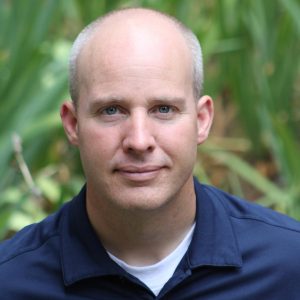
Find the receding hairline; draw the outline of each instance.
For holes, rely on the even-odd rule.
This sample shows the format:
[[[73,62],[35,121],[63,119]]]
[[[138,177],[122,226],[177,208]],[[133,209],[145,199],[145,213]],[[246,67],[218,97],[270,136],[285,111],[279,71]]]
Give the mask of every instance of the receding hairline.
[[[80,33],[76,39],[71,50],[69,70],[70,72],[69,85],[71,97],[74,103],[77,103],[79,96],[79,84],[80,84],[78,76],[78,62],[82,52],[90,41],[101,29],[104,24],[114,18],[122,15],[127,16],[133,15],[140,16],[144,14],[149,16],[153,15],[158,17],[165,21],[176,29],[179,34],[184,38],[187,47],[191,53],[191,55],[193,62],[193,88],[196,99],[201,96],[203,78],[202,55],[201,47],[197,38],[192,31],[177,19],[175,17],[165,14],[165,13],[148,8],[143,8],[137,7],[135,8],[124,8],[112,11],[98,18],[84,28]]]
[[[124,15],[124,16],[132,14],[133,15],[142,16],[142,13],[149,16],[153,15],[159,17],[164,20],[175,28],[182,35],[183,32],[190,31],[184,24],[174,17],[161,12],[150,8],[132,7],[130,8],[123,8],[116,10],[110,12],[98,18],[89,24],[82,32],[86,31],[90,31],[89,33],[88,40],[92,38],[96,34],[98,30],[101,30],[101,27],[107,22],[116,17]],[[85,45],[80,49],[82,50]]]

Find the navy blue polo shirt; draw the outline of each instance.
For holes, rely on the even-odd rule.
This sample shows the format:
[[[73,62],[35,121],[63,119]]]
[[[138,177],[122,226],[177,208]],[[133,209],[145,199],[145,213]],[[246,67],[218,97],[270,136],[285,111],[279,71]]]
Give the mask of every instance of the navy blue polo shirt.
[[[0,245],[0,300],[17,300],[70,299],[74,300],[89,299],[111,300],[116,299],[168,299],[173,300],[200,299],[204,300],[267,299],[277,300],[290,299],[300,299],[300,226],[298,222],[272,211],[239,199],[210,186],[202,185],[195,181],[195,187],[197,198],[196,227],[190,247],[175,271],[174,275],[165,285],[157,297],[140,281],[126,272],[110,259],[97,237],[89,222],[85,207],[85,188],[71,201],[62,207],[58,212],[39,223],[28,226],[14,236]]]

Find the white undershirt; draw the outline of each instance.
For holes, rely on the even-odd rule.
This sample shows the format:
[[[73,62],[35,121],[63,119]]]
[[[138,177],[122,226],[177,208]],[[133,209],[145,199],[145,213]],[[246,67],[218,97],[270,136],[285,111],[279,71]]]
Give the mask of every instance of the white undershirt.
[[[108,252],[109,256],[113,260],[126,271],[140,280],[151,289],[153,293],[157,296],[165,284],[172,276],[176,268],[181,260],[185,254],[191,242],[195,226],[195,222],[185,237],[173,252],[172,252],[166,257],[162,260],[155,264],[146,266],[140,267],[129,265],[115,256]]]

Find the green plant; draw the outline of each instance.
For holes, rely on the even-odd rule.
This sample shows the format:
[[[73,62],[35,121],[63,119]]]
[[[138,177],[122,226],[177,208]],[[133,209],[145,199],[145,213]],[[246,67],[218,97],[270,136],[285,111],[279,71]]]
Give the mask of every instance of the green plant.
[[[19,229],[26,224],[37,221],[51,212],[77,192],[84,181],[77,152],[68,145],[61,126],[58,110],[62,100],[69,97],[67,90],[67,70],[68,52],[73,40],[82,27],[98,16],[115,8],[134,6],[150,7],[176,16],[195,32],[202,44],[205,67],[205,83],[204,92],[213,95],[217,111],[212,135],[208,142],[199,148],[199,160],[194,172],[203,181],[212,183],[246,198],[250,198],[300,219],[300,191],[299,130],[300,112],[299,107],[300,33],[300,6],[298,0],[266,0],[262,1],[244,0],[188,0],[161,1],[157,0],[114,1],[96,0],[23,0],[0,0],[0,94],[1,98],[0,117],[0,239]],[[257,161],[273,166],[272,174],[263,173],[257,169]],[[14,132],[20,139],[20,150],[13,141]],[[28,168],[27,176],[21,169]]]

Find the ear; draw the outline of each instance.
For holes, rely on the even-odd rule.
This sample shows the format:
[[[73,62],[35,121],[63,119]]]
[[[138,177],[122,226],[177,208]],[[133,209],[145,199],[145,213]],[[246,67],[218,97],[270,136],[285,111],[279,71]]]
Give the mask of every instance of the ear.
[[[198,101],[197,106],[197,114],[198,134],[198,145],[203,143],[207,138],[212,124],[214,112],[213,99],[210,97],[206,95],[201,97]]]
[[[61,105],[60,114],[63,126],[66,134],[70,143],[77,146],[78,144],[78,133],[77,118],[77,114],[76,109],[73,102],[71,101],[66,101]]]

